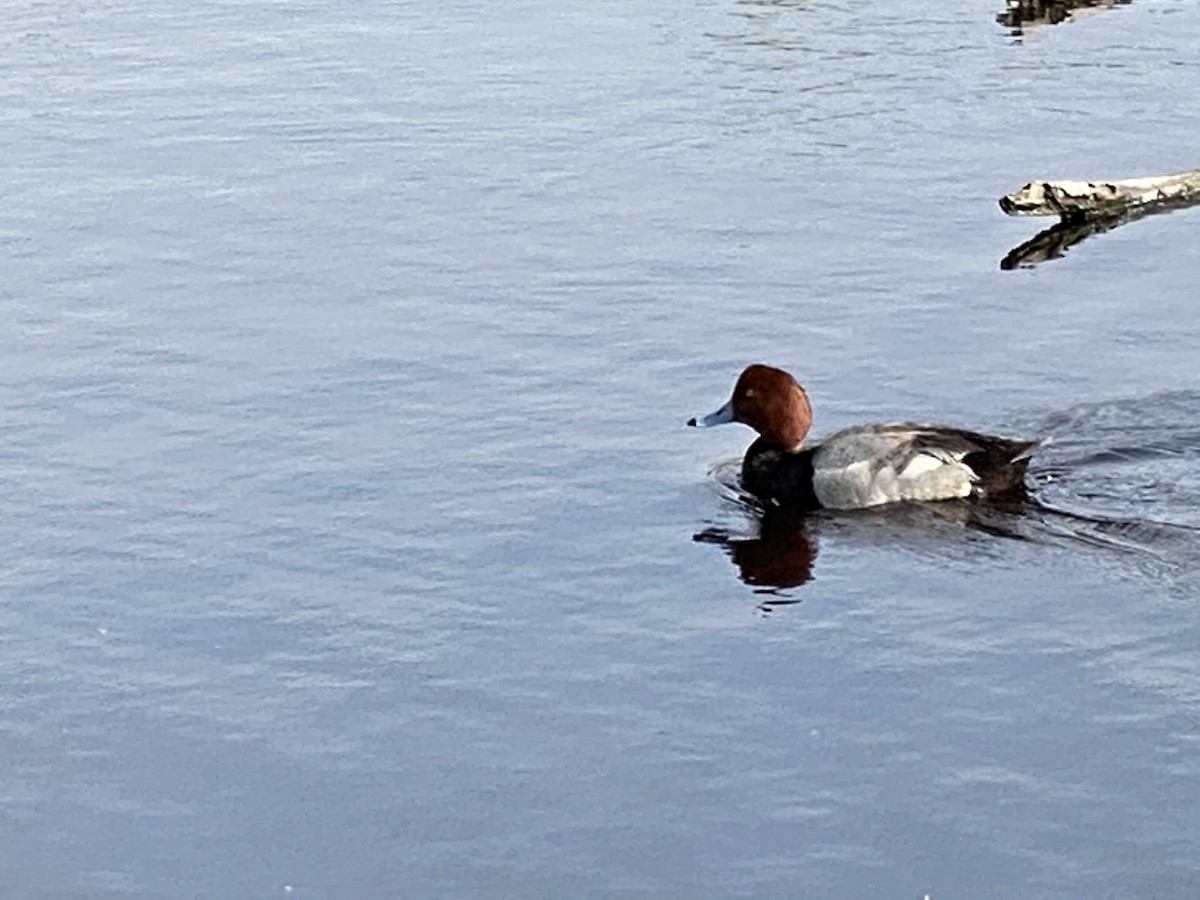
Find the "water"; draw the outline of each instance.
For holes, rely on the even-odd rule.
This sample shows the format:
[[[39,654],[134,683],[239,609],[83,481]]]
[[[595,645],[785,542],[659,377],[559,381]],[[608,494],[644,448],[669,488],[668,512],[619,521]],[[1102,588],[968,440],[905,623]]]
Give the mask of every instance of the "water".
[[[1195,897],[1197,888],[1197,563],[1195,209],[1149,218],[1091,238],[1039,267],[1002,272],[999,262],[1038,227],[1000,214],[994,201],[1034,177],[1126,177],[1194,168],[1200,16],[1189,3],[1147,0],[1013,36],[994,5],[703,2],[686,4],[264,3],[51,4],[22,0],[1,12],[4,186],[0,536],[5,648],[0,709],[0,873],[9,895],[27,898],[290,897]],[[760,523],[721,476],[750,438],[735,428],[697,435],[683,420],[724,400],[739,367],[755,359],[789,367],[811,390],[819,433],[858,421],[913,416],[1054,438],[1032,473],[1044,510],[977,521],[951,508]]]

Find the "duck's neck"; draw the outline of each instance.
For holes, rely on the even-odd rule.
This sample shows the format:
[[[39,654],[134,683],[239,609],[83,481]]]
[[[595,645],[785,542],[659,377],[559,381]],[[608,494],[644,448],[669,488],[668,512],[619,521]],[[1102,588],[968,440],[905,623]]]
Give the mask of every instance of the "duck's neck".
[[[813,491],[812,477],[813,473],[812,452],[798,446],[790,450],[771,440],[759,437],[746,452],[742,468],[742,484],[746,491],[763,500],[804,509],[817,509],[820,505]]]
[[[791,446],[775,438],[759,435],[747,451],[747,456],[753,453],[771,453],[781,455],[799,453],[803,442],[797,442]]]

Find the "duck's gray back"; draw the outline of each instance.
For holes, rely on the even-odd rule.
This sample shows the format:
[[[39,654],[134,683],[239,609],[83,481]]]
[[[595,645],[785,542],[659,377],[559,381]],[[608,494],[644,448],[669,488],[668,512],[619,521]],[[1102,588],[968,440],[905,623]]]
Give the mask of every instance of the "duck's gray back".
[[[835,433],[813,450],[813,487],[817,498],[824,507],[839,509],[863,508],[902,500],[926,501],[968,497],[978,477],[962,458],[982,448],[969,438],[970,433],[928,425],[904,424],[855,426]]]

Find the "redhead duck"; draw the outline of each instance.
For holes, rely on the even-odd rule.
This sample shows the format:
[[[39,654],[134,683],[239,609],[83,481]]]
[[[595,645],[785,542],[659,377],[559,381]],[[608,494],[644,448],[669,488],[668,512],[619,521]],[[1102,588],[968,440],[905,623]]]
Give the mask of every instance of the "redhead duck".
[[[689,427],[709,427],[736,421],[748,425],[760,434],[744,456],[741,478],[744,489],[760,499],[776,505],[809,509],[860,509],[898,501],[917,501],[1010,496],[1024,490],[1024,474],[1031,455],[1040,442],[1007,439],[944,426],[911,423],[858,425],[837,432],[816,446],[801,447],[813,421],[811,407],[805,391],[789,373],[777,368],[755,363],[742,371],[729,401],[713,413],[688,420]]]

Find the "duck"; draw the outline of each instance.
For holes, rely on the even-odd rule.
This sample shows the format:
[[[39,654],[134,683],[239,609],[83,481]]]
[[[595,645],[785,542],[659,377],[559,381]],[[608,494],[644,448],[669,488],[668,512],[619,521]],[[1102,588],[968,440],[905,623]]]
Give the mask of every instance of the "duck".
[[[704,428],[735,422],[750,426],[759,435],[744,455],[741,472],[742,487],[765,504],[804,510],[855,510],[908,501],[939,501],[957,499],[1006,499],[1025,496],[1025,473],[1031,457],[1042,441],[1004,438],[948,426],[910,422],[856,425],[840,430],[811,447],[804,444],[814,418],[806,391],[789,372],[769,365],[753,364],[742,370],[729,400],[714,412],[689,419],[688,426]]]

